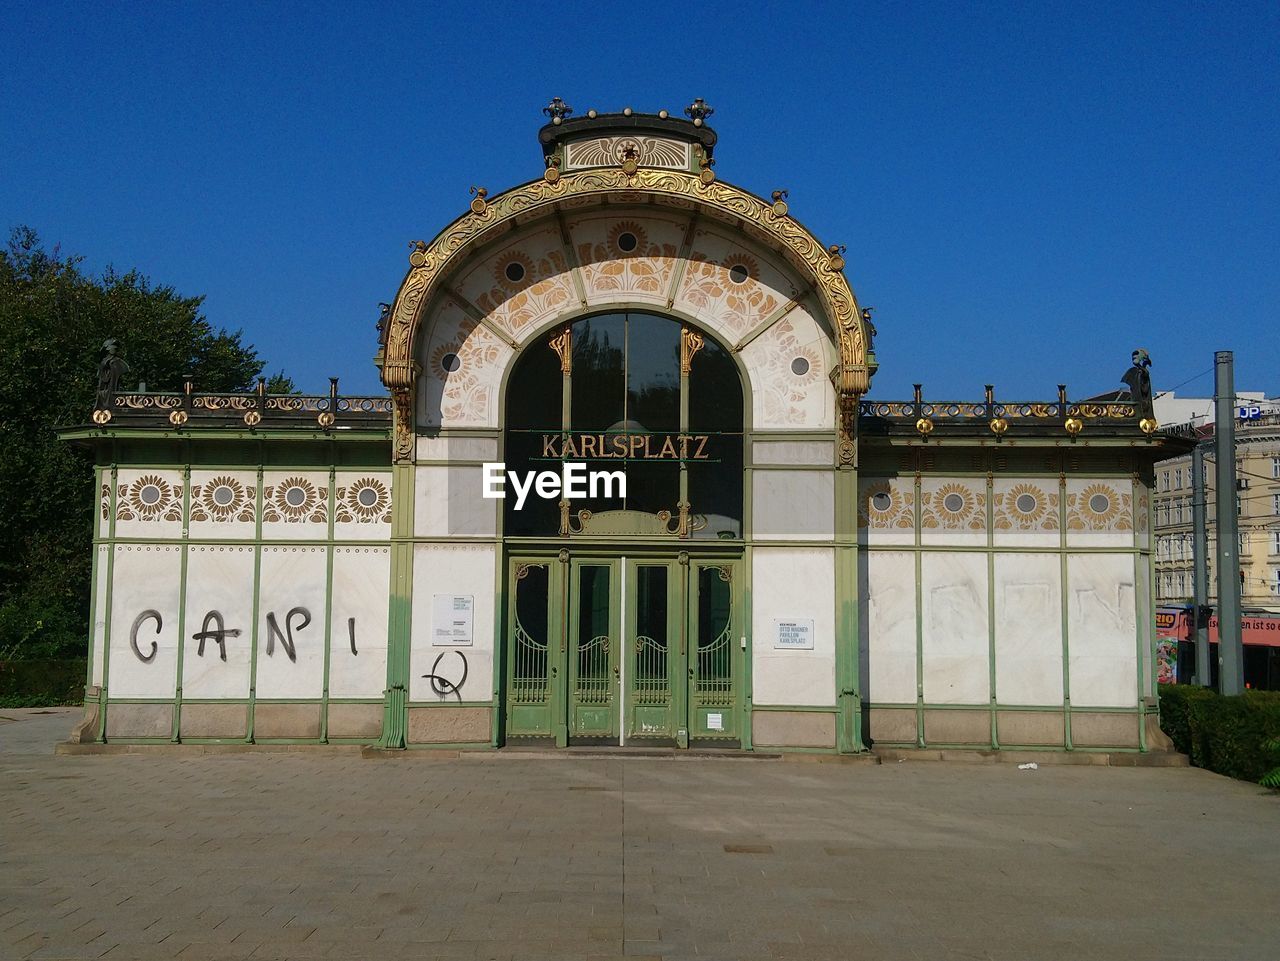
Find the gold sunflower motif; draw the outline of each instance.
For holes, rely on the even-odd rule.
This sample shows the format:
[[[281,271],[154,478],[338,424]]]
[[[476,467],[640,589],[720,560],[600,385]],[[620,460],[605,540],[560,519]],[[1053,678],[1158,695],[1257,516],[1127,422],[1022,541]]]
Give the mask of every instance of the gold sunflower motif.
[[[877,480],[866,484],[859,499],[858,526],[864,529],[889,529],[913,526],[914,522],[910,497],[902,491],[894,488],[888,480]]]
[[[493,275],[499,286],[508,291],[514,292],[523,289],[532,278],[535,270],[535,265],[532,259],[522,252],[514,251],[499,257],[495,264]]]
[[[197,485],[193,488],[192,513],[191,519],[195,521],[211,520],[215,522],[228,522],[240,519],[252,520],[251,497],[245,486],[233,477],[227,476],[219,476],[202,485]],[[250,516],[244,517],[247,508]]]
[[[923,496],[922,526],[928,528],[939,528],[952,530],[967,529],[979,529],[983,527],[984,518],[980,516],[980,509],[985,506],[983,497],[961,483],[951,482],[941,486],[938,490]]]
[[[264,492],[265,509],[263,519],[267,521],[300,522],[307,520],[322,522],[326,520],[323,502],[327,499],[327,491],[322,491],[304,477],[296,476],[287,479],[276,485],[265,487]]]
[[[1069,503],[1072,509],[1072,521],[1070,526],[1074,529],[1101,530],[1131,530],[1131,523],[1127,517],[1131,498],[1108,484],[1099,482],[1090,485],[1071,497]]]
[[[177,500],[181,493],[181,488],[170,484],[158,475],[143,475],[127,485],[121,485],[119,493],[120,504],[116,519],[152,521],[163,519],[181,519],[180,516],[172,517]]]
[[[626,257],[641,255],[648,249],[648,237],[647,232],[637,221],[625,220],[617,223],[609,231],[607,235],[607,243],[612,253]]]
[[[1045,528],[1051,529],[1057,526],[1049,523],[1050,500],[1047,491],[1031,483],[1014,484],[1008,491],[997,495],[996,505],[997,511],[996,527],[1000,529],[1028,530]]]
[[[338,521],[343,522],[367,523],[390,522],[390,491],[382,481],[371,477],[365,477],[358,480],[349,486],[337,489]]]

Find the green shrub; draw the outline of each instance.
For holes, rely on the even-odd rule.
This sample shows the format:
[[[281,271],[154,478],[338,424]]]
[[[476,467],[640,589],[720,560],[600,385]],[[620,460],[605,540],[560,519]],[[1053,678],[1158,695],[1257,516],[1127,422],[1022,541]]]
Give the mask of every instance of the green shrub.
[[[1185,686],[1168,686],[1160,691],[1161,726],[1179,750],[1189,754],[1194,765],[1228,776],[1248,781],[1265,783],[1280,782],[1280,691],[1248,691],[1239,696],[1224,697],[1204,688]]]
[[[87,662],[84,658],[63,660],[24,660],[0,662],[0,708],[57,706],[79,704],[83,701]]]
[[[1159,713],[1161,729],[1169,736],[1178,752],[1189,755],[1192,753],[1191,742],[1191,721],[1190,712],[1192,705],[1200,701],[1216,698],[1218,696],[1214,690],[1200,686],[1180,685],[1161,685],[1159,689]]]

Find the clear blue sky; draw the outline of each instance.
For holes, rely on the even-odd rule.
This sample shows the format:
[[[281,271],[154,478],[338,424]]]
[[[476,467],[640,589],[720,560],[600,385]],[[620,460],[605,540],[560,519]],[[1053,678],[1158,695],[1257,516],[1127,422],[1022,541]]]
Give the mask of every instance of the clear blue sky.
[[[978,397],[989,380],[1005,398],[1051,397],[1063,379],[1076,397],[1115,387],[1135,345],[1150,349],[1158,390],[1211,369],[1214,349],[1236,350],[1238,388],[1278,392],[1280,377],[1280,5],[1272,3],[593,3],[6,4],[0,23],[0,226],[27,224],[95,267],[133,267],[188,294],[204,294],[210,321],[245,331],[273,368],[283,367],[308,391],[338,374],[345,392],[373,391],[376,302],[391,300],[406,271],[409,241],[430,238],[465,207],[472,183],[497,191],[540,175],[540,107],[559,94],[578,110],[678,111],[697,95],[714,105],[719,176],[760,194],[787,187],[792,211],[825,242],[848,244],[848,275],[863,304],[875,305],[880,365],[872,395],[903,398],[918,379],[932,398]],[[1210,392],[1209,376],[1179,392]]]

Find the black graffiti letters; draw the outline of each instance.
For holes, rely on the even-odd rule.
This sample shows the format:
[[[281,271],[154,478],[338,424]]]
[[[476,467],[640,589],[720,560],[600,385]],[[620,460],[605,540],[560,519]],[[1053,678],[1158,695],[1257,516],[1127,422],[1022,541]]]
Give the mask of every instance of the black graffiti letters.
[[[434,661],[430,673],[421,676],[429,680],[432,691],[442,700],[452,694],[460,704],[462,700],[460,691],[466,682],[469,669],[467,659],[461,651],[455,650],[441,652]],[[461,678],[455,681],[440,674],[439,669],[441,662],[449,652],[457,655],[461,662]]]
[[[278,638],[288,657],[291,662],[297,662],[296,650],[293,638],[294,627],[292,621],[296,614],[302,619],[295,629],[300,631],[308,626],[311,622],[311,614],[306,608],[296,607],[289,610],[285,617],[285,631],[281,632],[274,612],[268,612],[267,617],[268,636],[266,654],[271,657],[274,652],[274,642]]]
[[[130,634],[130,644],[136,656],[144,663],[151,663],[157,655],[158,645],[156,641],[151,640],[151,652],[145,656],[141,651],[138,644],[137,636],[140,628],[146,620],[153,619],[156,623],[155,631],[158,636],[162,630],[163,622],[162,617],[159,612],[153,609],[148,609],[141,612],[134,621]]]
[[[356,647],[355,626],[355,618],[353,617],[348,619],[348,623],[350,646],[350,650],[353,656],[359,655]]]
[[[227,659],[225,637],[238,637],[241,633],[241,629],[226,629],[222,615],[219,611],[211,610],[205,615],[201,631],[192,635],[192,639],[199,641],[197,655],[203,657],[206,640],[212,640],[219,645],[220,658],[224,663]],[[211,624],[217,626],[211,630]]]

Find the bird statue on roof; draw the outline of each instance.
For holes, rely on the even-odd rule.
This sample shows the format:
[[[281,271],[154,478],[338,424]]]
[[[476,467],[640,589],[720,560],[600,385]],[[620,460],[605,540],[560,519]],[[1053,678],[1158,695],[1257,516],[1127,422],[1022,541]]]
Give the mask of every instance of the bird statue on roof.
[[[1143,348],[1133,350],[1131,367],[1124,372],[1121,379],[1129,388],[1129,395],[1136,408],[1139,415],[1144,418],[1154,418],[1153,399],[1149,369],[1152,365],[1149,353]]]

